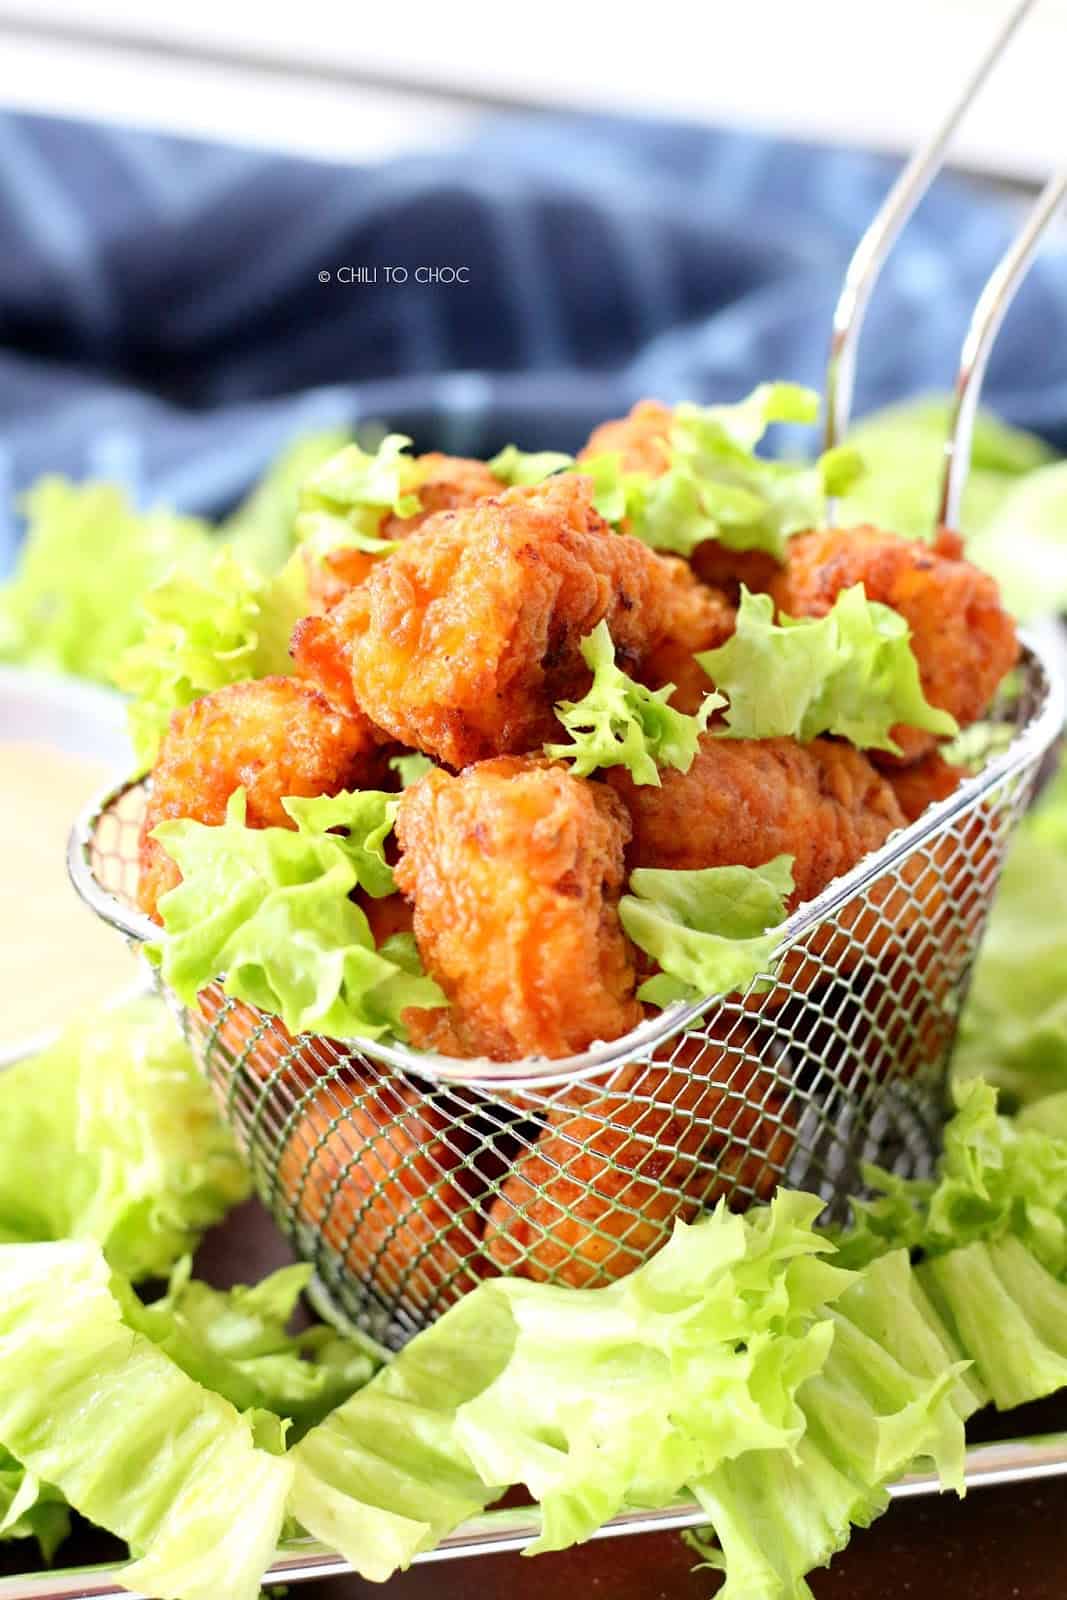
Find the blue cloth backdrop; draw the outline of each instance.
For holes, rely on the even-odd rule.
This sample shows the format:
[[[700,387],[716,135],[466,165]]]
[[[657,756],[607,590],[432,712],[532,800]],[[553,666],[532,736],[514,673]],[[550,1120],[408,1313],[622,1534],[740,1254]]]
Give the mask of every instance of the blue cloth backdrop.
[[[494,117],[465,148],[352,168],[43,117],[0,116],[0,506],[43,470],[121,478],[139,499],[209,514],[227,509],[288,437],[301,430],[377,419],[414,436],[419,447],[483,454],[514,438],[528,447],[575,447],[596,420],[623,411],[637,396],[731,398],[762,377],[781,376],[821,385],[831,309],[850,250],[890,184],[895,166],[882,158],[676,124],[597,117]],[[986,190],[949,178],[938,182],[893,258],[872,308],[860,361],[859,410],[951,381],[966,319],[982,282],[1010,235],[1016,214]],[[995,408],[1067,448],[1067,250],[1050,248],[1026,284],[993,357],[986,394]],[[465,282],[420,282],[418,268],[462,268]],[[17,527],[0,523],[0,567],[11,554]]]

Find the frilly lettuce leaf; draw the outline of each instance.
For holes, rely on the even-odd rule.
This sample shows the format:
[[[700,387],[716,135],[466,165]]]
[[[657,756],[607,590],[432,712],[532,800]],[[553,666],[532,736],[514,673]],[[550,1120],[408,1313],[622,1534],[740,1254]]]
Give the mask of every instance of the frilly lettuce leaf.
[[[147,767],[152,764],[172,712],[227,684],[292,671],[288,647],[293,628],[308,609],[306,571],[299,556],[293,556],[276,576],[265,580],[225,549],[215,556],[206,577],[173,574],[142,597],[145,620],[143,637],[124,652],[114,667],[114,681],[133,697],[128,711],[131,735],[138,758]]]
[[[447,1003],[436,983],[419,970],[409,943],[400,935],[377,950],[365,914],[349,897],[358,884],[376,898],[391,892],[393,879],[382,850],[399,802],[397,796],[365,790],[321,799],[282,802],[298,828],[247,828],[244,790],[238,789],[230,799],[225,824],[212,828],[187,819],[164,822],[153,833],[181,869],[183,881],[159,901],[166,936],[155,952],[165,981],[189,1004],[206,984],[225,975],[225,992],[279,1017],[291,1033],[318,1032],[337,1038],[402,1033],[401,1012],[409,1006],[432,1007]]]
[[[311,473],[301,488],[295,527],[296,541],[320,555],[339,548],[354,548],[371,553],[387,554],[396,548],[396,541],[382,540],[377,534],[387,512],[404,518],[416,515],[421,507],[417,493],[418,466],[407,452],[412,440],[402,435],[388,434],[372,454],[353,444],[347,446]]]
[[[71,1026],[49,1050],[0,1074],[0,1240],[32,1242],[70,1238],[98,1241],[114,1269],[133,1279],[164,1276],[197,1244],[202,1233],[249,1193],[249,1180],[229,1132],[220,1121],[210,1091],[162,1002],[147,998]]]
[[[668,703],[675,686],[668,684],[655,692],[629,678],[615,663],[614,647],[606,620],[581,642],[582,656],[594,673],[592,686],[580,702],[559,702],[555,714],[572,738],[572,744],[545,744],[545,753],[553,759],[573,761],[573,774],[584,777],[601,767],[626,766],[637,785],[660,785],[659,767],[671,767],[687,773],[697,753],[700,734],[706,729],[711,712],[726,703],[719,695],[709,693],[695,716],[675,710]]]
[[[237,559],[265,576],[271,575],[284,565],[293,550],[295,521],[299,507],[299,494],[306,480],[351,441],[347,433],[332,430],[302,435],[292,440],[272,463],[244,500],[220,526],[218,535]]]
[[[935,526],[949,417],[949,400],[930,396],[904,404],[888,407],[863,418],[850,432],[846,443],[860,454],[867,468],[861,480],[848,490],[840,510],[842,527],[868,521],[911,537],[930,538]],[[1053,454],[1043,442],[982,411],[977,418],[960,526],[965,536],[980,533],[999,512],[1015,483],[1050,460]]]
[[[511,1357],[516,1329],[504,1302],[477,1289],[419,1335],[363,1389],[310,1432],[290,1453],[295,1475],[290,1510],[307,1531],[342,1553],[365,1580],[382,1582],[499,1496],[499,1486],[487,1485],[472,1464],[457,1434],[456,1419],[459,1408],[490,1385]]]
[[[139,1559],[122,1574],[130,1588],[168,1600],[257,1600],[261,1575],[272,1560],[294,1471],[289,1461],[255,1447],[252,1422],[192,1380],[149,1340],[126,1325],[111,1286],[111,1272],[98,1246],[87,1240],[0,1247],[0,1442],[27,1470],[62,1493],[73,1508],[126,1540]]]
[[[735,634],[720,648],[697,655],[702,666],[731,702],[725,717],[729,737],[753,739],[790,735],[806,742],[826,733],[844,737],[859,747],[898,751],[889,730],[898,723],[946,737],[959,732],[952,715],[929,704],[924,694],[906,620],[887,606],[867,600],[862,583],[842,591],[826,616],[818,619],[781,617],[775,624],[772,597],[743,590]]]
[[[102,483],[75,484],[55,476],[37,482],[22,500],[29,524],[13,577],[0,588],[0,660],[58,670],[109,683],[118,656],[139,637],[142,627],[139,604],[143,595],[177,566],[192,573],[205,572],[211,557],[210,529],[203,522],[162,510],[137,513],[119,487]]]
[[[771,966],[781,940],[780,925],[786,916],[786,903],[793,890],[792,857],[782,854],[758,869],[736,866],[689,870],[635,868],[619,907],[621,923],[632,941],[655,961],[663,971],[640,986],[639,998],[657,1006],[742,990]]]
[[[509,444],[488,462],[489,471],[503,484],[509,486],[532,486],[561,471],[575,466],[574,457],[565,453],[548,451],[530,453],[523,451],[513,444]]]
[[[302,1264],[280,1269],[255,1285],[220,1291],[192,1278],[188,1257],[173,1272],[167,1294],[145,1306],[131,1295],[124,1305],[124,1321],[159,1347],[189,1376],[242,1411],[266,1410],[294,1424],[298,1436],[361,1388],[372,1376],[378,1365],[366,1349],[319,1324],[294,1335],[287,1331],[299,1298],[312,1275],[312,1267]]]

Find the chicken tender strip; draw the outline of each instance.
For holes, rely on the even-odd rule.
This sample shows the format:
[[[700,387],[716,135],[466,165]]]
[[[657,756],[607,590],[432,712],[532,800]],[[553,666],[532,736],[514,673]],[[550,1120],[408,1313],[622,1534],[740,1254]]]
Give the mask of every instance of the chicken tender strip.
[[[561,699],[580,699],[592,677],[580,653],[581,640],[606,619],[622,665],[633,672],[661,645],[674,639],[693,649],[718,626],[721,604],[698,584],[685,564],[616,534],[592,507],[592,485],[582,476],[564,475],[532,489],[513,489],[460,511],[435,515],[326,615],[299,623],[292,648],[299,669],[338,703],[357,707],[394,738],[457,769],[496,755],[531,751],[559,731],[552,707]]]
[[[349,787],[374,787],[381,776],[381,755],[369,723],[363,717],[336,710],[314,686],[294,678],[272,677],[222,687],[174,713],[160,747],[140,837],[138,902],[142,910],[158,920],[159,897],[180,882],[180,870],[150,833],[161,821],[187,817],[213,827],[224,823],[227,803],[234,790],[243,785],[247,794],[247,820],[249,827],[295,826],[280,805],[283,797],[335,794]]]
[[[979,719],[987,709],[1002,678],[1018,659],[1018,644],[1014,623],[1001,605],[996,581],[961,558],[958,536],[945,533],[931,546],[866,526],[846,530],[836,529],[799,535],[790,542],[788,561],[770,589],[778,608],[791,616],[820,617],[828,613],[841,591],[862,582],[868,599],[890,606],[908,621],[924,691],[931,704],[952,714],[963,727]],[[892,732],[907,761],[913,761],[935,747],[935,736],[913,729],[896,727]]]
[[[423,962],[451,1001],[450,1010],[409,1010],[404,1017],[414,1043],[451,1055],[509,1060],[535,1055],[558,1058],[581,1052],[594,1041],[615,1039],[640,1022],[631,950],[617,917],[628,823],[623,806],[606,787],[572,776],[565,768],[532,759],[501,758],[471,767],[457,777],[435,769],[403,793],[395,828],[401,851],[395,871],[398,886],[414,905],[414,931]]]
[[[814,898],[827,884],[883,844],[890,833],[904,825],[905,817],[887,781],[858,750],[842,742],[821,738],[803,746],[788,737],[746,742],[708,734],[702,736],[698,753],[688,773],[663,770],[661,787],[637,786],[623,768],[612,769],[606,777],[628,808],[634,829],[627,857],[629,866],[687,869],[740,865],[756,869],[783,852],[794,857],[795,890],[789,908]]]
[[[595,429],[579,454],[581,460],[604,454],[619,454],[623,471],[644,473],[657,478],[669,469],[671,458],[669,438],[673,422],[673,410],[654,399],[637,402],[627,417],[602,423]],[[691,559],[692,568],[703,582],[722,591],[732,604],[736,604],[742,583],[753,592],[766,592],[779,570],[779,564],[769,552],[758,550],[739,551],[731,549],[716,540],[706,540],[694,550]]]
[[[598,1286],[625,1276],[666,1243],[676,1220],[688,1221],[722,1197],[742,1207],[773,1192],[793,1146],[793,1134],[770,1072],[755,1065],[734,1029],[727,1044],[690,1036],[665,1048],[674,1061],[632,1067],[625,1088],[592,1099],[581,1110],[554,1112],[532,1151],[520,1158],[491,1205],[486,1230],[486,1253],[496,1266],[514,1275],[581,1288]]]
[[[420,511],[405,519],[390,513],[382,520],[377,536],[386,540],[406,539],[436,513],[473,504],[480,499],[500,492],[501,486],[484,462],[434,452],[415,458],[420,477],[413,491],[418,495]],[[305,560],[311,609],[316,612],[323,612],[339,601],[347,591],[363,581],[381,557],[355,548],[340,548],[320,558],[306,547]]]
[[[480,1246],[485,1219],[476,1206],[490,1179],[477,1171],[478,1140],[446,1113],[425,1100],[424,1092],[398,1079],[377,1078],[349,1068],[324,1084],[305,1106],[287,1138],[278,1163],[278,1192],[303,1224],[319,1231],[326,1244],[341,1257],[346,1268],[385,1301],[403,1300],[425,1315],[446,1308],[492,1271],[487,1265],[476,1270],[464,1263]]]

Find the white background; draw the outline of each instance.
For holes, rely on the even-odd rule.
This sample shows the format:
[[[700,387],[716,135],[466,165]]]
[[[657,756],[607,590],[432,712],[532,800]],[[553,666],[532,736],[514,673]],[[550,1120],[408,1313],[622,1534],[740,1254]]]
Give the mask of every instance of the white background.
[[[903,151],[935,121],[1013,0],[692,0],[689,4],[545,0],[535,5],[300,0],[300,4],[245,4],[229,0],[0,0],[0,104],[101,117],[348,160],[441,143],[461,136],[486,101],[671,113]],[[1067,0],[1040,0],[957,142],[957,162],[986,172],[1034,179],[1067,162]]]

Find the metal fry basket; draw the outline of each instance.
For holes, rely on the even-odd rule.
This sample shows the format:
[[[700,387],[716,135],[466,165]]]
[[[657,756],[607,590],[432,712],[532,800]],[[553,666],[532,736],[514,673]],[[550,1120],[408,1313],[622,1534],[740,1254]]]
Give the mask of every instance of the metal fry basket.
[[[653,1014],[631,1034],[566,1061],[475,1062],[416,1052],[399,1045],[289,1035],[277,1020],[229,997],[213,983],[191,1008],[170,997],[182,1027],[249,1162],[261,1197],[300,1255],[313,1263],[327,1308],[390,1347],[399,1346],[485,1277],[505,1272],[578,1287],[602,1286],[629,1271],[665,1241],[677,1218],[690,1219],[722,1198],[735,1209],[769,1196],[780,1181],[815,1191],[838,1219],[862,1185],[862,1164],[873,1161],[902,1174],[920,1175],[932,1168],[945,1112],[945,1078],[958,1017],[1009,839],[1063,721],[1062,691],[1033,643],[985,722],[968,733],[967,761],[977,774],[791,917],[775,969],[743,993]],[[136,909],[137,843],[145,789],[137,783],[109,796],[83,819],[71,839],[71,870],[78,891],[98,913],[135,942],[159,933]]]

